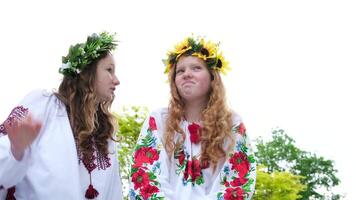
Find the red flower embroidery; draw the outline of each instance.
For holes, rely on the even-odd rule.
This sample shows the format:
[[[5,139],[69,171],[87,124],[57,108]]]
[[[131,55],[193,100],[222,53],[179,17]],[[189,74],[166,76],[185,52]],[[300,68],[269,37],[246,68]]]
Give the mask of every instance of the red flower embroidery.
[[[192,161],[188,160],[186,164],[186,166],[184,174],[184,180],[188,180],[189,176],[192,176],[193,172],[192,174]]]
[[[190,133],[190,139],[192,143],[196,144],[200,142],[200,137],[199,132],[200,126],[198,124],[194,123],[190,124],[190,126],[189,124],[188,129]]]
[[[178,158],[179,164],[182,165],[184,163],[185,155],[183,150],[179,153]]]
[[[241,188],[237,187],[238,188],[228,188],[225,190],[224,199],[225,200],[242,200],[244,199],[243,194],[243,190]]]
[[[249,180],[244,177],[237,177],[232,181],[231,182],[231,186],[236,187],[241,186],[247,182]]]
[[[159,191],[157,187],[155,186],[153,186],[149,184],[146,185],[142,188],[140,190],[141,194],[144,199],[145,200],[152,196],[153,194],[158,192]]]
[[[149,128],[151,131],[156,130],[157,130],[157,128],[155,120],[153,117],[150,117],[149,120]]]
[[[227,181],[225,181],[224,185],[226,186],[224,187],[229,187],[230,185],[231,184]]]
[[[239,172],[239,176],[241,177],[245,177],[245,176],[248,172],[250,168],[250,164],[247,158],[246,154],[245,154],[241,152],[237,153],[235,152],[233,156],[229,159],[229,161],[232,165],[231,169]]]
[[[244,135],[246,133],[246,129],[243,123],[241,122],[238,128],[238,132],[242,135]]]
[[[148,185],[149,183],[149,177],[148,175],[144,170],[140,169],[132,175],[132,181],[134,184],[134,188],[135,190],[142,187],[143,186]]]
[[[192,181],[195,182],[196,178],[200,177],[201,175],[201,169],[199,160],[195,159],[193,159],[192,164]]]
[[[142,147],[136,151],[134,157],[134,167],[138,167],[142,166],[143,163],[148,163],[153,164],[153,162],[159,159],[159,156],[157,150],[151,147]]]
[[[201,168],[204,169],[211,167],[210,166],[210,162],[207,160],[203,160],[201,163]]]
[[[199,160],[198,160],[194,158],[193,161],[189,161],[187,162],[184,174],[184,180],[188,180],[189,176],[190,176],[193,183],[195,182],[197,178],[201,176],[201,168]]]

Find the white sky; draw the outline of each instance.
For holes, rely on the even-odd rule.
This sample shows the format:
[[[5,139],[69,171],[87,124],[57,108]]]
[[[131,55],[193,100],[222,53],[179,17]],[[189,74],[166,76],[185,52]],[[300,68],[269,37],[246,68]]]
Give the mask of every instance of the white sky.
[[[356,167],[355,158],[351,153],[356,151],[353,134],[356,134],[355,119],[356,108],[355,79],[356,55],[356,3],[352,1],[308,0],[291,1],[285,0],[232,1],[188,0],[173,1],[169,0],[91,1],[62,0],[57,2],[41,0],[24,1],[15,0],[0,2],[0,119],[4,120],[15,105],[31,90],[41,88],[57,88],[61,78],[57,72],[61,62],[61,56],[65,55],[71,44],[84,41],[89,34],[105,30],[118,33],[120,43],[115,55],[117,63],[117,74],[121,82],[116,93],[117,97],[113,110],[118,111],[122,106],[143,105],[151,109],[167,105],[168,95],[168,87],[161,60],[174,44],[192,33],[203,35],[215,41],[221,41],[225,57],[229,60],[233,69],[224,79],[228,94],[230,105],[243,117],[252,140],[260,136],[270,138],[271,128],[278,127],[285,129],[301,148],[334,161],[342,182],[337,191],[348,195],[346,199],[356,199],[356,193],[353,187]]]

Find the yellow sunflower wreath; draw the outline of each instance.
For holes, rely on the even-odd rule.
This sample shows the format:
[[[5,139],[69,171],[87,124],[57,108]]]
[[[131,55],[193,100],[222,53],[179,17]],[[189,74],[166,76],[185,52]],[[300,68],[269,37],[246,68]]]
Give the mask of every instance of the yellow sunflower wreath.
[[[218,48],[220,44],[209,41],[206,42],[203,38],[197,37],[196,38],[192,37],[188,37],[176,45],[175,48],[167,53],[168,58],[163,60],[164,64],[166,67],[164,73],[168,73],[174,64],[176,64],[181,56],[195,56],[205,61],[209,69],[213,69],[223,73],[224,74],[231,69],[228,62],[227,62]]]

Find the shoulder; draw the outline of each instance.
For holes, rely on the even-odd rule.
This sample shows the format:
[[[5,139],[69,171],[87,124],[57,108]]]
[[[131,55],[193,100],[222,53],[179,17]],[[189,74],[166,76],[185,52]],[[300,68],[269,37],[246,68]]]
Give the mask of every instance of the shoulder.
[[[37,102],[45,100],[54,96],[53,92],[52,92],[48,90],[43,89],[41,90],[34,90],[30,92],[26,95],[25,96],[22,101],[23,103],[32,102]]]
[[[232,121],[233,127],[236,126],[240,125],[242,123],[242,119],[241,117],[237,112],[233,111],[232,112]]]
[[[151,111],[149,115],[149,117],[154,117],[155,119],[156,120],[161,121],[166,119],[168,115],[168,108],[164,107],[160,108],[158,108]]]
[[[34,115],[39,117],[47,112],[52,109],[55,109],[63,107],[62,103],[61,102],[55,95],[52,91],[41,89],[43,90],[34,90],[28,93],[23,99],[20,103],[19,106],[24,108],[25,109],[26,109]]]
[[[150,127],[155,127],[153,128],[159,131],[157,132],[163,132],[161,131],[165,129],[165,124],[168,114],[168,109],[166,108],[157,108],[159,109],[155,109],[150,112],[146,120],[146,125]]]

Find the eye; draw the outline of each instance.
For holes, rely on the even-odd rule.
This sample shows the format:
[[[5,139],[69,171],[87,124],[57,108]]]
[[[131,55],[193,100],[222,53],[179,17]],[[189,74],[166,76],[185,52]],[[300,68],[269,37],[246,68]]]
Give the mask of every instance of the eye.
[[[196,66],[194,66],[193,69],[194,71],[198,71],[202,69],[202,67],[198,65]]]
[[[112,71],[113,73],[113,68],[109,67],[111,68],[107,68],[107,71],[111,73]]]
[[[179,74],[184,73],[184,70],[182,69],[177,69],[176,72],[176,74]]]

